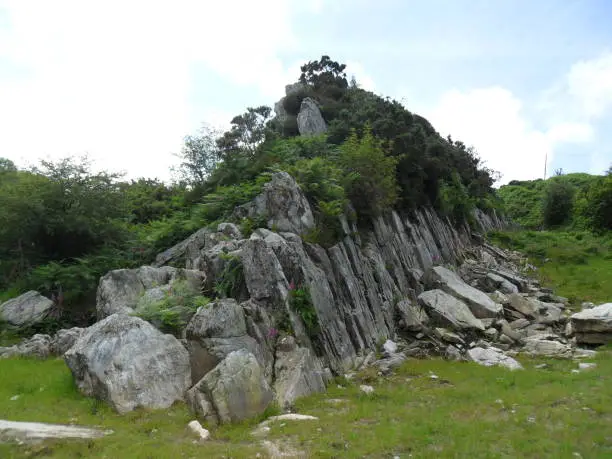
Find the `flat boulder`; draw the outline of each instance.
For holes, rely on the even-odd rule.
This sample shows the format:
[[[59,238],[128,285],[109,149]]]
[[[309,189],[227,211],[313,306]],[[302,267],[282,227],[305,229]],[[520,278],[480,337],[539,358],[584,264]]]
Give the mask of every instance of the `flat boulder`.
[[[266,380],[263,370],[254,355],[243,349],[231,353],[218,365],[208,373],[194,386],[187,393],[187,401],[193,412],[214,424],[236,422],[251,418],[264,412],[275,396]]]
[[[54,305],[54,302],[35,291],[29,291],[21,295],[5,302],[0,305],[0,320],[15,328],[21,328],[40,323],[46,319]]]
[[[571,323],[577,342],[588,344],[604,344],[612,342],[612,303],[607,303],[590,308],[574,314],[570,318]]]
[[[502,312],[503,308],[500,304],[496,303],[485,293],[467,284],[455,273],[441,266],[437,266],[429,269],[424,276],[426,286],[431,289],[438,289],[442,290],[467,304],[475,317],[480,318],[491,318],[499,316]]]
[[[523,368],[519,362],[503,353],[501,350],[493,347],[486,348],[480,347],[475,347],[468,350],[467,355],[468,359],[481,365],[486,366],[501,366],[513,370],[517,370]]]
[[[74,345],[64,355],[64,359],[73,374],[77,387],[85,395],[106,401],[119,413],[128,412],[138,407],[157,409],[169,408],[176,400],[183,400],[185,393],[191,384],[191,372],[188,352],[174,336],[164,334],[147,322],[139,318],[121,314],[113,314],[85,330]]]
[[[484,331],[485,328],[481,320],[475,317],[465,303],[442,290],[438,289],[423,292],[418,298],[419,304],[423,306],[433,321],[444,327],[448,327],[457,330],[468,330],[470,329]]]

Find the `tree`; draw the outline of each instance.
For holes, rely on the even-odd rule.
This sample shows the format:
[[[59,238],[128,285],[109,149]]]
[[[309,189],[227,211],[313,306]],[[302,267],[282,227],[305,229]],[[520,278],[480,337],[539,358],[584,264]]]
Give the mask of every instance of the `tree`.
[[[208,125],[203,125],[196,135],[187,135],[184,140],[184,145],[180,154],[181,162],[178,167],[172,170],[182,180],[191,185],[199,185],[205,182],[216,166],[220,159],[220,150],[217,144],[217,140],[220,136],[220,132]]]
[[[543,220],[545,227],[556,227],[568,223],[572,215],[574,200],[574,188],[567,182],[559,180],[555,180],[550,182],[545,190],[542,207]]]
[[[612,230],[612,174],[609,174],[604,177],[600,177],[597,181],[590,186],[586,194],[587,200],[587,213],[590,218],[592,227],[596,231]]]
[[[360,217],[374,217],[391,208],[397,200],[398,190],[396,179],[396,171],[397,159],[386,155],[385,144],[374,136],[370,127],[366,126],[360,139],[355,130],[340,148],[340,163],[345,173],[344,185],[348,196]]]
[[[0,157],[0,173],[7,172],[16,172],[17,168],[14,163],[10,160],[6,158]]]
[[[265,140],[266,136],[268,123],[271,118],[272,108],[265,106],[261,106],[256,108],[248,107],[246,112],[233,118],[231,122],[232,126],[230,130],[224,133],[222,137],[218,139],[217,145],[220,150],[222,159],[229,162],[237,156],[241,156],[247,158],[253,158],[258,146]]]
[[[311,61],[301,66],[301,73],[299,81],[302,83],[311,85],[317,88],[324,86],[336,86],[345,90],[348,86],[345,70],[347,66],[331,60],[329,56],[323,55],[320,60]]]

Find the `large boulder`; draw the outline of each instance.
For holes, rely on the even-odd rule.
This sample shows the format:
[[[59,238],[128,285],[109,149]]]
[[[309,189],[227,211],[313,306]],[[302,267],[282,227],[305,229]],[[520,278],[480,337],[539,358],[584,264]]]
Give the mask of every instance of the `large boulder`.
[[[272,180],[264,185],[263,192],[252,201],[235,209],[235,217],[240,218],[266,219],[268,228],[273,228],[277,231],[301,234],[315,227],[314,215],[308,201],[295,180],[291,175],[285,172],[279,172],[272,175]]]
[[[57,332],[53,337],[51,341],[51,353],[55,355],[61,356],[71,348],[82,334],[86,330],[78,327],[74,327],[69,329],[62,329]]]
[[[299,133],[303,136],[324,134],[327,130],[327,127],[316,101],[311,98],[307,97],[302,100],[300,107],[300,110],[297,116],[297,121]]]
[[[159,293],[160,287],[173,284],[177,281],[185,281],[195,291],[200,291],[206,277],[204,273],[199,271],[182,269],[166,266],[161,267],[143,266],[136,269],[122,269],[110,271],[100,279],[97,291],[96,306],[98,321],[115,313],[129,314],[133,312],[139,301],[150,289],[155,291],[149,295],[153,297]]]
[[[444,327],[449,327],[458,330],[477,330],[484,331],[485,328],[481,320],[475,317],[465,303],[442,290],[436,289],[424,292],[418,297],[419,303],[424,307],[433,321]]]
[[[496,317],[502,313],[502,306],[489,298],[486,294],[468,285],[455,273],[441,266],[436,266],[427,271],[424,278],[426,286],[431,289],[440,289],[466,303],[476,318],[491,318]]]
[[[0,320],[6,323],[10,326],[18,328],[22,328],[39,323],[45,320],[54,306],[54,302],[35,291],[29,291],[0,305]]]
[[[52,352],[51,347],[52,339],[49,335],[43,334],[35,334],[35,335],[25,340],[18,344],[8,347],[0,347],[0,358],[19,357],[29,357],[43,359],[48,358]]]
[[[604,344],[612,342],[612,303],[607,303],[573,314],[570,318],[573,331],[578,342],[588,344]]]
[[[538,313],[538,308],[539,306],[534,299],[525,297],[517,293],[513,293],[508,296],[509,302],[509,307],[524,316],[531,319],[535,319]]]
[[[269,368],[265,373],[270,374],[272,361],[255,339],[247,334],[247,327],[243,308],[232,299],[221,299],[199,309],[187,326],[185,331],[190,355],[193,381],[198,381],[231,353],[238,350],[246,349],[253,354],[264,369]]]
[[[64,354],[64,358],[74,377],[77,386],[83,394],[108,402],[118,413],[124,413],[139,407],[156,409],[167,408],[178,400],[182,400],[191,383],[191,372],[188,352],[174,336],[164,334],[147,322],[138,318],[121,314],[113,314],[85,330],[73,347]]]
[[[231,353],[216,367],[208,373],[193,387],[187,392],[187,400],[190,407],[195,413],[213,424],[236,422],[251,418],[262,413],[268,406],[273,399],[274,395],[267,382],[262,369],[254,355],[243,349]]]
[[[323,376],[323,369],[309,348],[298,347],[293,337],[288,336],[281,339],[277,345],[276,351],[275,370],[275,382],[274,387],[278,404],[283,408],[289,407],[297,398],[317,392],[323,392],[325,389],[325,384]]]

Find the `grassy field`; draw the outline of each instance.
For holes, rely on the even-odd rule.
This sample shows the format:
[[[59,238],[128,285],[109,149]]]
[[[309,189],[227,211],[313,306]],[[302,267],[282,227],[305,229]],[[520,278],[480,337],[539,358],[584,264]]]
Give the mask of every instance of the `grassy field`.
[[[597,304],[612,301],[612,235],[597,236],[587,232],[547,231],[517,231],[513,232],[494,232],[488,236],[496,244],[525,253],[533,264],[539,268],[537,274],[543,285],[553,288],[557,294],[567,297],[576,306],[586,300]]]
[[[567,361],[549,361],[544,369],[535,368],[542,360],[523,360],[526,370],[513,372],[499,368],[488,368],[469,363],[454,363],[437,360],[407,362],[393,377],[379,378],[365,375],[351,382],[340,381],[342,387],[333,384],[327,393],[311,396],[297,402],[297,412],[319,417],[318,421],[289,422],[273,425],[267,439],[285,441],[315,458],[391,458],[395,456],[402,458],[610,458],[612,452],[612,350],[606,350],[596,358],[597,369],[572,374],[578,363]],[[113,429],[115,433],[108,437],[90,441],[65,441],[23,446],[0,444],[0,458],[36,457],[41,458],[254,458],[258,452],[266,457],[258,441],[249,435],[256,422],[213,429],[213,441],[195,445],[185,426],[192,418],[183,404],[177,404],[172,410],[155,412],[139,411],[121,416],[93,400],[80,396],[74,387],[70,373],[62,361],[0,360],[0,417],[12,420],[70,423]],[[369,397],[359,391],[359,383],[373,384],[376,392]]]

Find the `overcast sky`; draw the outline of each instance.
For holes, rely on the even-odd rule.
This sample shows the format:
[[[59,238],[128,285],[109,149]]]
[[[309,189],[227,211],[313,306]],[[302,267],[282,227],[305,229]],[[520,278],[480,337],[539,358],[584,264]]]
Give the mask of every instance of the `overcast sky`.
[[[427,117],[438,131],[474,146],[490,167],[503,173],[503,181],[541,177],[547,153],[550,169],[602,173],[612,162],[612,1],[606,0],[281,0],[168,1],[0,0],[0,157],[8,157],[21,166],[43,159],[88,153],[100,168],[126,171],[130,177],[167,177],[185,135],[194,132],[204,121],[222,127],[248,106],[271,105],[284,94],[284,85],[298,79],[300,64],[325,54],[348,65],[347,71],[365,88],[400,100],[409,110]]]

